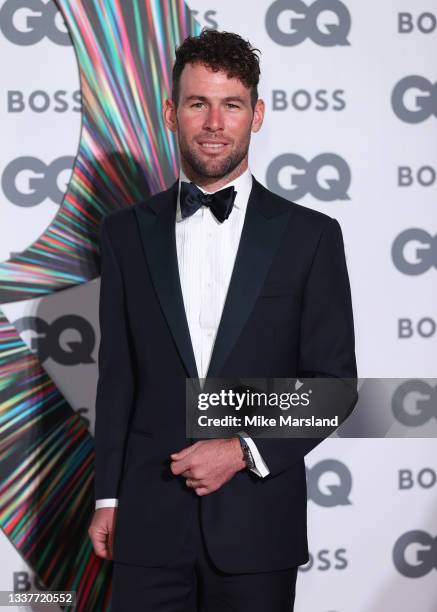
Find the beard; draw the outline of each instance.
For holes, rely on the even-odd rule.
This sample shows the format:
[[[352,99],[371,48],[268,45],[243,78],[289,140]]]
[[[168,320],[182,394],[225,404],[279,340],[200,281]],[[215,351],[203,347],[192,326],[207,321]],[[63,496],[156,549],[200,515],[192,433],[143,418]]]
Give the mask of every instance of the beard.
[[[179,145],[180,155],[191,168],[195,175],[201,178],[214,178],[219,179],[231,173],[242,161],[248,153],[250,141],[250,130],[245,139],[240,142],[237,148],[233,150],[225,157],[206,159],[196,152],[195,145],[190,145],[179,133]]]

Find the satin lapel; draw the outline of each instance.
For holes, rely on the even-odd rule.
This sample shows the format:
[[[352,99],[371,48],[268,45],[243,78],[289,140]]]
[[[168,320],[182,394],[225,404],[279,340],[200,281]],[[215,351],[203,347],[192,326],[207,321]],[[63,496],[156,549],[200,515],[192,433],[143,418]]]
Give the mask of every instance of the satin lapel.
[[[185,311],[178,267],[175,231],[175,221],[178,187],[177,180],[170,189],[157,195],[149,204],[135,206],[143,248],[154,286],[164,314],[180,355],[189,377],[197,378],[198,374]]]
[[[269,197],[269,192],[253,177],[253,184],[247,207],[245,219],[231,279],[207,374],[208,378],[220,377],[220,373],[254,305],[263,284],[284,231],[292,208],[285,203]]]

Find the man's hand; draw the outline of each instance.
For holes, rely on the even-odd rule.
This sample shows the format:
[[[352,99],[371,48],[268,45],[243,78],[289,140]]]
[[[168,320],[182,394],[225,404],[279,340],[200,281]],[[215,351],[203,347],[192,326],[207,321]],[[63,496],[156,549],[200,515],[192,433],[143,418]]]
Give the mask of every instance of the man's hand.
[[[92,541],[95,554],[100,557],[111,561],[113,552],[113,539],[117,507],[105,507],[96,510],[88,530],[88,533]]]
[[[197,495],[202,496],[217,490],[234,476],[237,471],[243,470],[246,466],[238,437],[223,439],[202,440],[171,455],[171,470],[174,475],[180,475],[186,478],[186,485],[194,489]]]

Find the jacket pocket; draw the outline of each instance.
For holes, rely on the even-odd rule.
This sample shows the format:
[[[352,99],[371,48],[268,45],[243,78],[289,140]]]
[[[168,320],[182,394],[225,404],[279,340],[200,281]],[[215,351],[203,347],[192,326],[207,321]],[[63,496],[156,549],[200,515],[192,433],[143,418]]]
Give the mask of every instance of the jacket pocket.
[[[154,434],[151,432],[143,430],[136,428],[131,428],[129,434],[132,434],[142,436],[148,438],[154,438]]]
[[[259,297],[283,297],[281,296],[294,297],[299,300],[299,295],[295,289],[283,284],[276,284],[270,283],[264,286],[259,293]]]

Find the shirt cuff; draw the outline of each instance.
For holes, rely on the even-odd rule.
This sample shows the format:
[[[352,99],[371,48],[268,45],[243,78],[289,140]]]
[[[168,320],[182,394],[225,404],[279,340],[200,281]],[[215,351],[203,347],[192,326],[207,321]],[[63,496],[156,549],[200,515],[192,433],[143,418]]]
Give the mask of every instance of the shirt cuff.
[[[106,498],[104,499],[99,499],[95,501],[95,508],[96,510],[100,508],[109,507],[117,507],[118,505],[118,499],[114,498]]]
[[[254,461],[254,467],[250,469],[258,476],[262,478],[266,477],[270,472],[259,451],[255,443],[252,438],[247,435],[244,431],[237,433],[242,436],[249,447]]]

